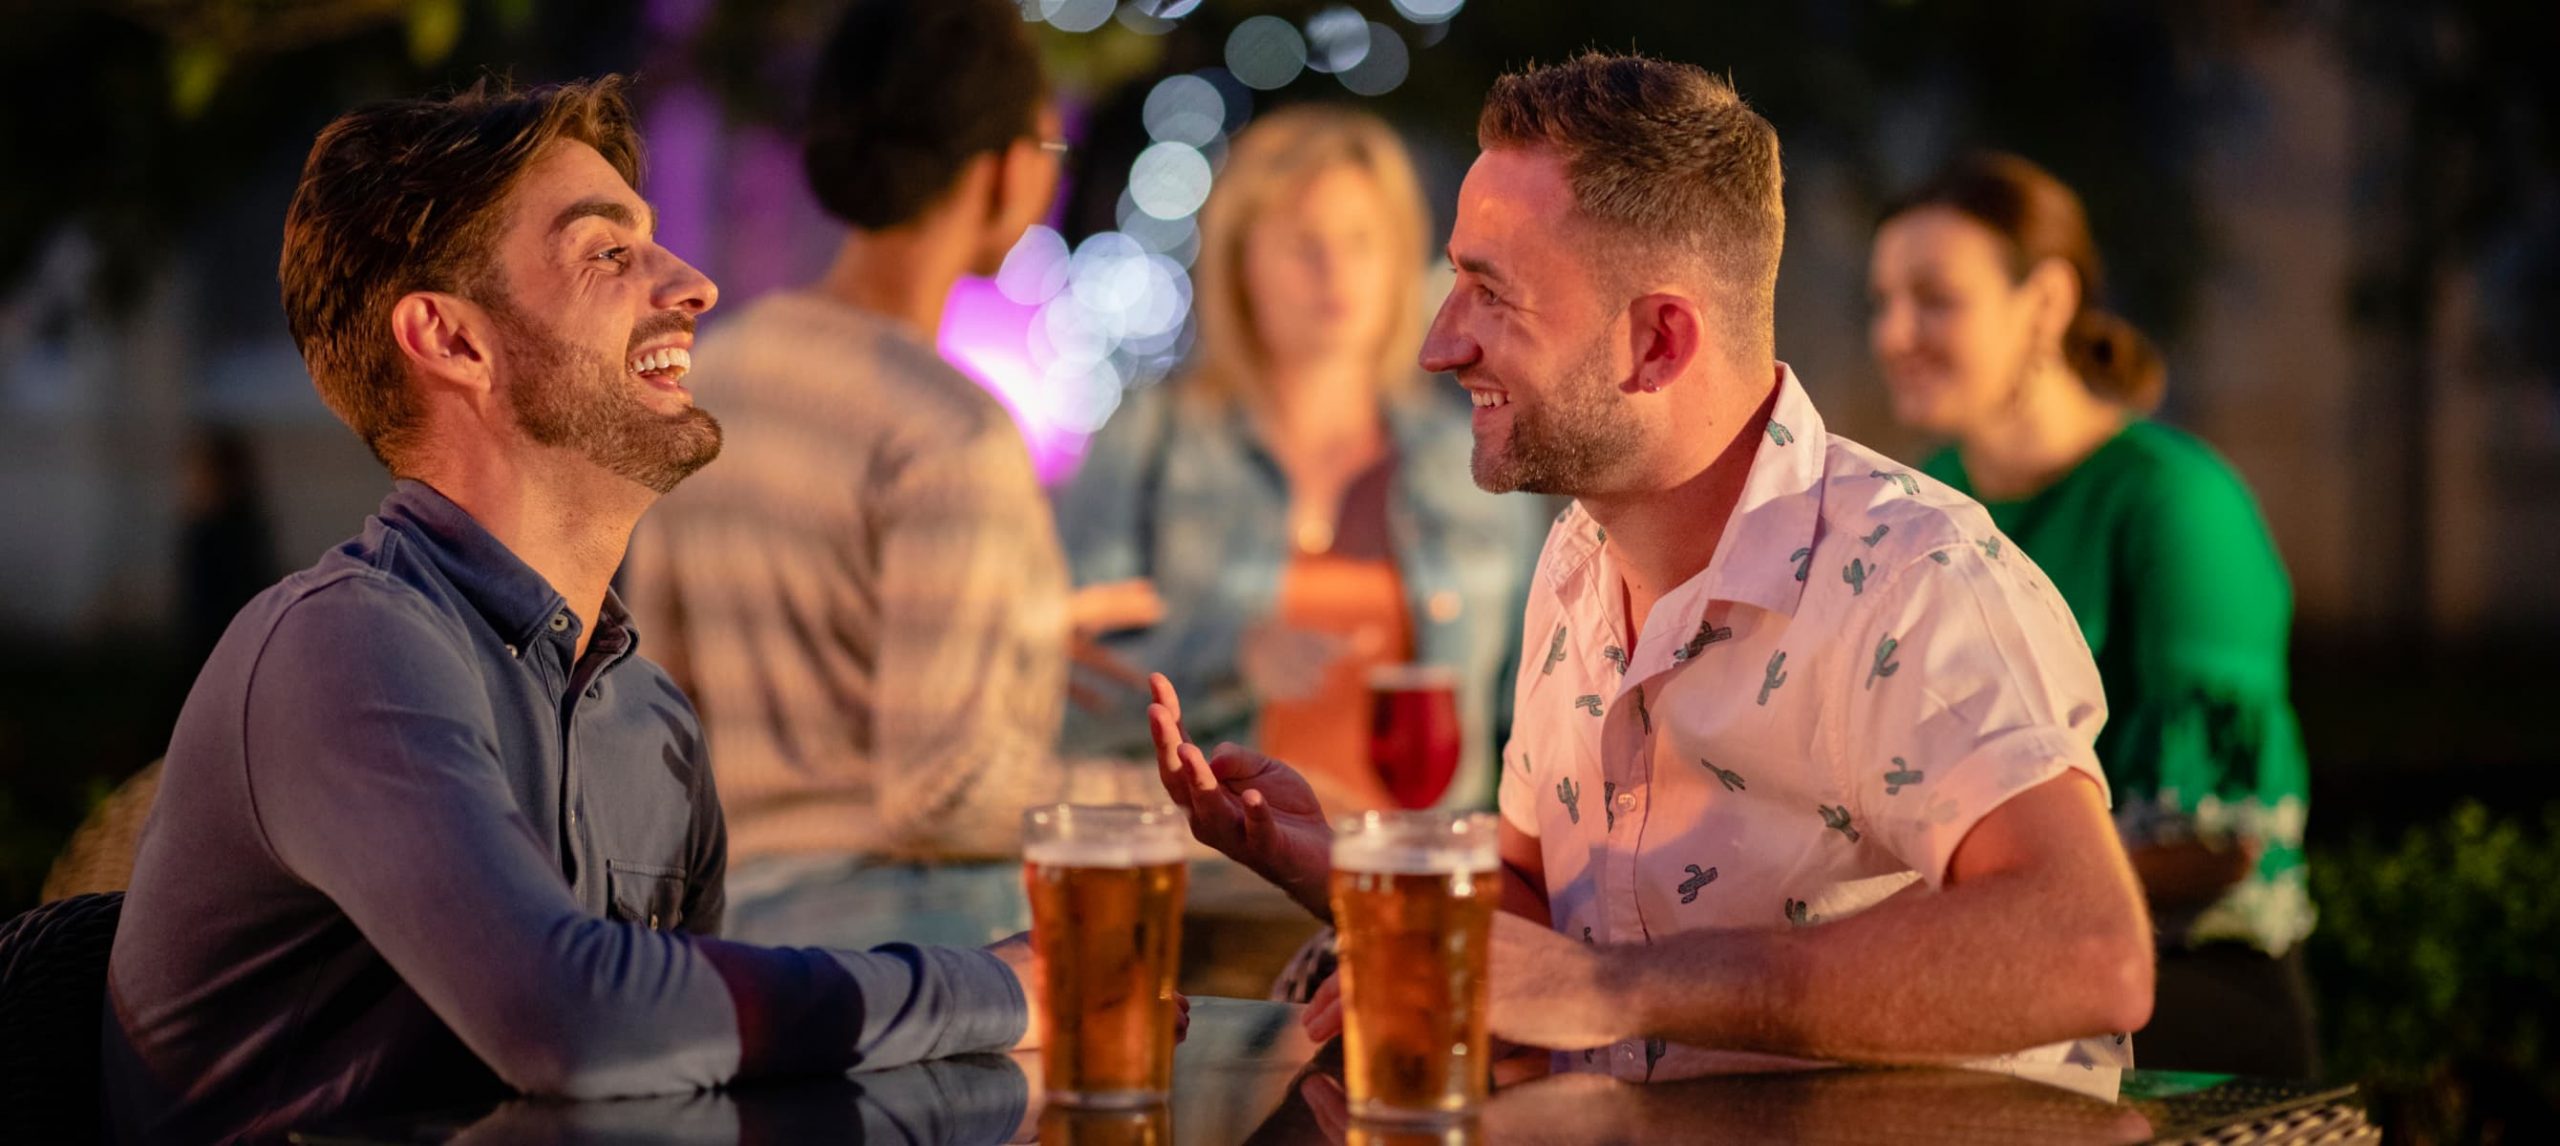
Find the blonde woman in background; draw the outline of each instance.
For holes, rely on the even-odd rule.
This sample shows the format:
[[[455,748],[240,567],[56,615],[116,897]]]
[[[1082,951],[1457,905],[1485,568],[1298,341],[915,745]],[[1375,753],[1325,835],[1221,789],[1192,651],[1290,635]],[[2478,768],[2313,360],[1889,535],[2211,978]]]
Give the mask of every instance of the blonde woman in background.
[[[1467,478],[1471,436],[1463,392],[1416,372],[1429,220],[1406,151],[1384,121],[1350,109],[1303,105],[1264,116],[1237,137],[1201,220],[1195,361],[1172,385],[1132,393],[1092,443],[1082,470],[1059,499],[1060,530],[1077,584],[1150,578],[1164,599],[1168,621],[1113,641],[1129,662],[1168,675],[1186,699],[1186,720],[1196,739],[1249,741],[1304,771],[1330,812],[1388,806],[1389,793],[1368,762],[1367,670],[1376,665],[1418,661],[1454,670],[1465,746],[1442,805],[1488,804],[1523,595],[1545,524],[1536,502],[1485,495]],[[1151,759],[1143,697],[1119,711],[1072,713],[1066,735],[1069,751]]]

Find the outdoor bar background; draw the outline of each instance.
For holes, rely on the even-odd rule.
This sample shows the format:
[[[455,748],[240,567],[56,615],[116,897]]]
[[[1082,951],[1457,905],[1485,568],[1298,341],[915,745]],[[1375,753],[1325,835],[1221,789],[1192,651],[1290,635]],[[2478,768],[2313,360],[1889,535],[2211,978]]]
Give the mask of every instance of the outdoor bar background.
[[[1926,445],[1894,428],[1865,341],[1866,248],[1880,202],[1964,148],[1991,145],[2033,156],[2083,192],[2111,266],[2113,304],[2163,343],[2173,379],[2162,418],[2211,441],[2252,484],[2296,589],[2295,690],[2313,767],[2310,865],[2322,920],[2309,948],[2332,1072],[2372,1083],[2387,1122],[2454,1137],[2496,1112],[2553,1110],[2560,1036],[2560,761],[2549,716],[2560,666],[2560,76],[2560,7],[2543,0],[1736,2],[1693,0],[1030,0],[1076,142],[1066,200],[994,281],[963,284],[943,345],[1014,410],[1047,480],[1059,478],[1125,388],[1160,382],[1187,349],[1193,221],[1229,135],[1257,112],[1302,99],[1349,99],[1389,117],[1409,138],[1444,230],[1482,91],[1500,70],[1594,46],[1654,53],[1727,71],[1786,141],[1790,226],[1779,300],[1779,346],[1839,431],[1913,461]],[[284,203],[314,131],[348,106],[504,71],[522,82],[635,71],[662,241],[719,281],[723,312],[821,270],[837,235],[803,189],[790,117],[833,6],[817,2],[441,0],[20,0],[0,49],[0,635],[0,917],[28,907],[69,830],[116,783],[158,756],[202,648],[203,607],[245,537],[249,569],[281,575],[352,532],[382,493],[384,475],[319,403],[283,327],[274,274]],[[189,458],[215,435],[238,442],[250,480],[227,516]]]

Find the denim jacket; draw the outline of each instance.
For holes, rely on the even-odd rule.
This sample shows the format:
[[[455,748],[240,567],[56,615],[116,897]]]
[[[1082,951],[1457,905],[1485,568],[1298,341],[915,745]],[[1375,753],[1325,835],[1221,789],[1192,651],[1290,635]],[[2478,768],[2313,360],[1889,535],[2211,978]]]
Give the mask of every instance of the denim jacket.
[[[1167,674],[1183,696],[1186,728],[1205,747],[1227,739],[1250,744],[1259,704],[1238,671],[1240,639],[1249,627],[1274,613],[1283,574],[1293,556],[1286,522],[1290,493],[1283,471],[1257,439],[1242,408],[1185,394],[1179,386],[1134,391],[1091,443],[1082,470],[1058,495],[1059,529],[1077,585],[1150,577],[1168,607],[1166,620],[1148,629],[1116,635],[1105,643],[1142,669]],[[1456,388],[1440,385],[1418,396],[1388,402],[1382,412],[1399,455],[1388,512],[1392,549],[1407,596],[1416,661],[1457,668],[1465,749],[1445,806],[1490,806],[1499,741],[1505,734],[1523,603],[1553,505],[1538,497],[1489,495],[1476,488],[1469,473],[1472,433]],[[1062,744],[1069,753],[1143,759],[1150,754],[1142,696],[1123,695],[1108,712],[1070,711]]]

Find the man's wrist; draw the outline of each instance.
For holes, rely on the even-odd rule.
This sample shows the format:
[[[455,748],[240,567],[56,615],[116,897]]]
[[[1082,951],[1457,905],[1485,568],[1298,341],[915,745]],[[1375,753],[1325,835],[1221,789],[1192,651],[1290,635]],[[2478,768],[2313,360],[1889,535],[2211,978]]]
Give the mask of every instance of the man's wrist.
[[[1598,1028],[1608,1032],[1611,1041],[1647,1037],[1661,1029],[1660,996],[1647,966],[1648,946],[1630,944],[1609,944],[1588,948],[1590,958],[1579,994],[1590,1020]]]
[[[1293,878],[1281,884],[1292,899],[1322,922],[1331,923],[1330,883],[1331,867],[1328,847],[1324,859],[1302,866]]]

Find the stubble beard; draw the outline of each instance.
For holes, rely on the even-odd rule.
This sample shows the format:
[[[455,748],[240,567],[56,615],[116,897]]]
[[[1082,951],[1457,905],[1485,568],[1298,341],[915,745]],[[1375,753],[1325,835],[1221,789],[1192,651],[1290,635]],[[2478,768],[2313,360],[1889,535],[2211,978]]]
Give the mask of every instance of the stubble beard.
[[[575,451],[599,467],[662,495],[718,456],[723,442],[720,424],[709,412],[693,406],[671,415],[651,410],[641,399],[621,360],[607,359],[554,336],[506,301],[489,306],[502,329],[507,358],[515,367],[508,402],[522,431],[536,444]],[[645,323],[634,335],[635,343],[671,328],[664,323]]]
[[[1609,369],[1610,350],[1605,334],[1593,340],[1586,352],[1535,402],[1513,399],[1507,441],[1495,449],[1479,434],[1471,458],[1471,474],[1479,488],[1492,493],[1523,492],[1577,497],[1606,489],[1613,474],[1636,456],[1641,434]]]

